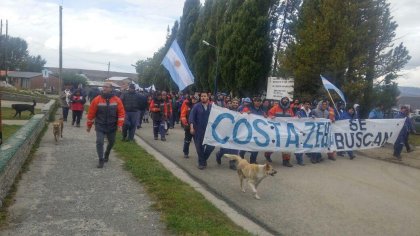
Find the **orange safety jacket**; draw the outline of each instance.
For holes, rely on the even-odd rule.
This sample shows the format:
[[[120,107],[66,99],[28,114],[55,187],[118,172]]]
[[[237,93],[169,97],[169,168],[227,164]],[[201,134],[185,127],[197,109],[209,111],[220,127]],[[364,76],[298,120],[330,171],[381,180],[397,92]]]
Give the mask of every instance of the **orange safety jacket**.
[[[119,97],[113,95],[106,99],[103,95],[101,95],[94,98],[91,102],[87,116],[87,127],[92,127],[93,124],[95,124],[95,130],[103,132],[112,132],[116,131],[117,127],[122,127],[124,123],[125,113],[124,107],[122,102]]]

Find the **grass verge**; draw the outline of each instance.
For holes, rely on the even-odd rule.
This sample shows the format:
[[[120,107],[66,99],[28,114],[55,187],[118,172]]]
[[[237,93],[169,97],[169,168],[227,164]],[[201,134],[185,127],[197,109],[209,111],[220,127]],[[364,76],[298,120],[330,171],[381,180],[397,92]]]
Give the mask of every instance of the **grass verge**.
[[[3,205],[0,209],[0,229],[5,227],[6,225],[7,227],[8,217],[8,207],[12,205],[14,202],[14,198],[16,194],[18,185],[20,180],[21,180],[23,174],[29,170],[29,166],[34,157],[35,152],[38,148],[42,138],[47,130],[48,126],[47,124],[46,124],[40,134],[39,137],[32,148],[19,173],[16,177],[14,182],[10,189],[8,194],[3,201]]]
[[[420,135],[418,135],[410,134],[409,137],[409,143],[412,145],[416,146],[420,146]]]
[[[151,155],[135,143],[131,142],[121,142],[121,134],[118,134],[116,143],[114,149],[125,162],[124,167],[130,171],[137,180],[142,183],[149,195],[155,202],[154,207],[161,213],[163,222],[167,225],[168,230],[176,234],[181,235],[252,235],[235,224],[223,213],[190,186],[177,178],[162,165]]]
[[[18,114],[16,117],[12,117],[15,115],[15,110],[11,108],[6,107],[2,107],[1,109],[2,115],[2,119],[5,120],[27,120],[31,118],[32,116],[30,112],[29,111],[25,111],[21,112],[21,117],[20,119]],[[41,112],[41,110],[40,109],[36,109],[34,110],[35,114],[40,114]]]
[[[8,138],[14,133],[22,127],[21,125],[4,125],[3,123],[2,128],[3,141],[6,141],[7,139]]]

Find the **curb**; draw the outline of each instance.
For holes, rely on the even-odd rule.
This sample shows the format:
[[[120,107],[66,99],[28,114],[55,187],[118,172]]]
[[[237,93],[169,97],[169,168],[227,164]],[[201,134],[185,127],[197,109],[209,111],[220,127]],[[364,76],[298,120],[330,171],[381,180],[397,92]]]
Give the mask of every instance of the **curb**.
[[[182,169],[176,164],[167,158],[157,150],[150,145],[144,140],[136,134],[135,139],[136,143],[144,148],[148,153],[152,155],[167,169],[178,178],[192,187],[197,191],[201,193],[204,197],[225,214],[236,224],[251,233],[255,235],[274,235],[261,226],[256,223],[247,217],[241,214],[236,210],[229,206],[227,202],[219,198],[209,191],[201,184],[197,181],[192,178],[186,171]]]

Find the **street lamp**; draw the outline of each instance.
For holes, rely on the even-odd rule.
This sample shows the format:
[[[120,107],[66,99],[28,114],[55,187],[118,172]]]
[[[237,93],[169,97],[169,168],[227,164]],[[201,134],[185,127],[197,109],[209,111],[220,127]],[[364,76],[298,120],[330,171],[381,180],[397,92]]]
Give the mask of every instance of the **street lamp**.
[[[215,46],[204,40],[202,40],[202,43],[207,46],[212,47],[216,50],[216,70],[214,82],[214,94],[216,98],[217,95],[217,84],[218,68],[219,51],[218,47]]]

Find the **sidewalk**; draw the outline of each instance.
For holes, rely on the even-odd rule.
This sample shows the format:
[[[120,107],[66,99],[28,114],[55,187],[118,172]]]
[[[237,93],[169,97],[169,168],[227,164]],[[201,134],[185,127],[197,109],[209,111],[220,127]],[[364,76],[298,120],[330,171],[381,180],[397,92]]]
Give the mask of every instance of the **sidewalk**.
[[[152,203],[141,186],[122,167],[123,162],[111,152],[110,161],[106,164],[104,169],[96,169],[97,161],[95,142],[96,137],[94,130],[88,134],[83,120],[82,128],[71,127],[69,123],[65,123],[63,138],[56,145],[52,133],[52,126],[50,125],[41,142],[28,171],[23,176],[19,184],[15,199],[15,203],[9,207],[9,224],[7,228],[0,231],[0,235],[123,235],[166,235],[165,227],[159,220],[160,214],[150,208]]]

